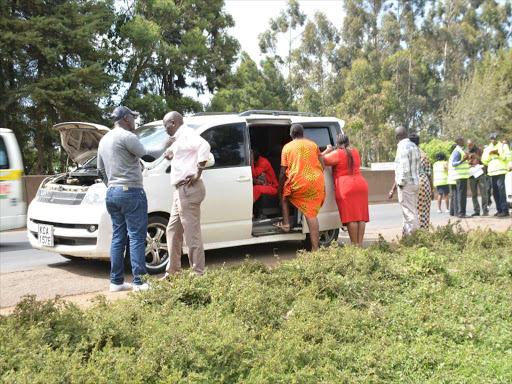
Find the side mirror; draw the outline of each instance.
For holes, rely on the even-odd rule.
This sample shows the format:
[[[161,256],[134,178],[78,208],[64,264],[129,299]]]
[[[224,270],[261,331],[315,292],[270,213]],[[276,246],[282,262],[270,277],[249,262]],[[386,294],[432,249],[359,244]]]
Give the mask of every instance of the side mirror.
[[[211,153],[210,152],[208,160],[205,165],[205,168],[212,167],[214,164],[215,166],[215,159],[213,154]]]

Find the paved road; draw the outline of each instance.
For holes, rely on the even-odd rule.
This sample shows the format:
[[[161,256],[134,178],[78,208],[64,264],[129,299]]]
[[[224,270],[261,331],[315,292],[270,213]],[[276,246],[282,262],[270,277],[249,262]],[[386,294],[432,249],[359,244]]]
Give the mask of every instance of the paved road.
[[[57,254],[36,250],[30,247],[25,231],[0,232],[0,273],[5,273],[29,270],[49,266],[55,267],[80,264],[95,264],[108,268],[108,263],[89,260],[77,261],[70,261]],[[296,251],[298,244],[279,243],[275,244],[241,247],[218,251],[208,251],[208,260],[215,264],[222,263],[222,257],[227,264],[240,255],[244,256],[249,253],[253,256],[262,257],[266,254],[273,258],[274,250],[289,251]],[[370,205],[370,217],[371,221],[367,226],[367,232],[376,233],[400,226],[401,222],[401,212],[398,204]],[[437,205],[432,204],[431,220],[434,225],[445,224],[451,217],[447,214],[437,214]],[[468,198],[468,213],[472,213],[472,203]],[[342,233],[339,239],[343,240],[348,235]],[[496,210],[491,207],[490,214],[494,214]]]
[[[30,247],[25,231],[0,232],[0,314],[8,313],[10,307],[15,305],[24,295],[33,294],[39,299],[50,299],[58,295],[82,304],[99,293],[106,294],[108,299],[112,296],[119,298],[119,293],[110,294],[108,291],[110,266],[108,262],[93,260],[78,260],[70,261],[56,254],[34,250]],[[302,248],[301,242],[283,242],[279,243],[255,245],[207,251],[207,267],[216,268],[240,262],[248,255],[253,259],[269,264],[282,260],[295,258],[297,251]],[[397,204],[370,205],[370,217],[371,221],[368,225],[365,238],[368,243],[377,239],[379,233],[383,233],[386,239],[392,239],[401,234],[401,210]],[[465,227],[485,226],[498,230],[506,230],[512,223],[512,219],[491,218],[465,219]],[[437,214],[435,205],[432,210],[431,220],[434,225],[446,224],[452,218],[447,214]],[[348,242],[348,235],[342,232],[338,242]],[[130,271],[126,270],[125,279],[131,281]],[[472,204],[468,202],[468,212],[472,213]],[[491,208],[491,216],[496,211]]]

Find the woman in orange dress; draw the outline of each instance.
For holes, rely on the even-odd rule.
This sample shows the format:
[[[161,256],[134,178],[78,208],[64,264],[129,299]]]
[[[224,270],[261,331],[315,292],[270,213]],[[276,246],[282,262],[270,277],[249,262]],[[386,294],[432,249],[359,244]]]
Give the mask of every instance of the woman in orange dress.
[[[337,136],[337,148],[335,151],[330,145],[322,154],[325,166],[332,166],[335,191],[335,198],[337,203],[342,224],[347,226],[351,243],[362,248],[366,222],[369,222],[368,189],[368,185],[366,181],[362,176],[360,172],[360,157],[357,149],[349,149],[349,137],[342,133]]]
[[[283,221],[274,225],[286,232],[290,232],[289,201],[305,215],[310,234],[312,249],[317,250],[319,241],[319,226],[317,215],[326,197],[323,169],[320,151],[317,145],[311,140],[304,138],[304,128],[299,124],[293,124],[290,129],[290,135],[293,140],[284,146],[281,157],[281,169],[279,177],[279,199],[282,204]]]

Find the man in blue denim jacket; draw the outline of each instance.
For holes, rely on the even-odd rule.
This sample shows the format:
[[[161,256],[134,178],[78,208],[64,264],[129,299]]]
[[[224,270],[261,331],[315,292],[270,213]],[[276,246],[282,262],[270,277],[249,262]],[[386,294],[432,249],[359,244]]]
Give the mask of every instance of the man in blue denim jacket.
[[[142,282],[140,276],[147,273],[145,261],[145,242],[148,224],[147,199],[143,187],[143,177],[139,159],[153,160],[161,156],[167,147],[172,144],[172,140],[168,140],[159,148],[151,150],[147,148],[142,144],[134,133],[135,127],[135,118],[139,113],[135,112],[124,106],[119,106],[113,110],[114,128],[101,139],[98,150],[98,171],[104,182],[108,186],[106,201],[107,210],[111,217],[113,228],[110,256],[111,262],[111,278],[110,291],[120,291],[132,289],[131,284],[124,282],[124,253],[128,235],[130,242],[129,246],[133,277],[133,291],[148,290],[148,285]]]

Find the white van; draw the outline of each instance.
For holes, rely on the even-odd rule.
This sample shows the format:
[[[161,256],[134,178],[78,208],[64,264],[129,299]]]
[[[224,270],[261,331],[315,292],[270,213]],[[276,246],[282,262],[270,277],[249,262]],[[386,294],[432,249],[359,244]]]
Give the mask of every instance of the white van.
[[[305,136],[313,140],[323,149],[329,144],[335,145],[336,135],[341,132],[343,121],[307,113],[268,111],[249,111],[239,114],[199,114],[185,118],[185,123],[194,129],[210,143],[215,162],[213,166],[204,169],[202,176],[206,189],[206,197],[201,206],[201,224],[205,250],[211,249],[289,240],[299,240],[308,241],[308,228],[301,213],[292,209],[292,231],[284,234],[271,224],[281,219],[281,212],[277,197],[263,196],[263,212],[267,219],[253,222],[253,182],[250,163],[250,151],[252,146],[257,146],[262,156],[268,159],[278,176],[282,148],[290,139],[289,130],[292,123],[301,123],[305,129]],[[49,177],[43,181],[28,211],[27,228],[31,245],[35,248],[61,254],[67,257],[109,258],[111,238],[111,222],[105,206],[106,187],[98,177],[96,166],[96,149],[101,138],[109,129],[95,123],[59,123],[53,128],[60,132],[62,144],[74,161],[79,164],[76,171]],[[174,189],[170,183],[170,162],[161,157],[150,163],[141,162],[143,166],[144,186],[148,200],[149,220],[146,251],[146,261],[149,274],[164,271],[168,259],[165,230],[169,217]],[[319,215],[321,236],[320,243],[325,246],[337,239],[341,225],[334,194],[332,171],[327,167],[325,174],[327,196]],[[134,131],[145,146],[159,146],[168,136],[160,120],[145,125]]]
[[[15,136],[12,130],[4,128],[0,128],[0,231],[26,227],[26,205],[24,195],[24,186],[22,177],[23,173],[23,165],[21,153]]]

